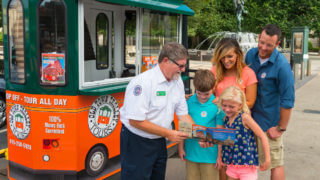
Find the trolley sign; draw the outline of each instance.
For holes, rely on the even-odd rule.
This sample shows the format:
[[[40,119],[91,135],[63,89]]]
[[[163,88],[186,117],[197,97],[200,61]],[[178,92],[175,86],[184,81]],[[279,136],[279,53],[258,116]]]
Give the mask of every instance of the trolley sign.
[[[98,138],[102,138],[106,137],[111,134],[116,127],[118,123],[119,119],[119,107],[117,102],[115,98],[109,95],[105,95],[107,96],[101,96],[94,101],[89,111],[88,118],[88,122],[89,128],[91,132],[94,136]]]

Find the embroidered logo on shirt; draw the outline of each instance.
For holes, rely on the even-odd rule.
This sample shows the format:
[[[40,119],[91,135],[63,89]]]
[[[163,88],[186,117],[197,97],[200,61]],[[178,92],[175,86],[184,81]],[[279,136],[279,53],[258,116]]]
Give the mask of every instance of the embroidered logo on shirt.
[[[135,96],[139,96],[142,92],[142,87],[140,85],[136,85],[134,88],[134,91],[133,92]]]
[[[201,117],[206,117],[207,116],[207,112],[206,111],[202,111],[201,113]]]
[[[264,71],[261,75],[261,78],[265,78],[266,77],[266,73]]]

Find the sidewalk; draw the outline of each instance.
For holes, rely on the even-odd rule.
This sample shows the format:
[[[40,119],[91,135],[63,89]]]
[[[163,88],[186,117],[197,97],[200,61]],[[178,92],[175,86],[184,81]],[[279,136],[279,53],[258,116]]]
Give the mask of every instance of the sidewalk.
[[[298,180],[303,179],[314,180],[319,179],[320,175],[320,132],[320,104],[319,106],[320,98],[320,56],[310,57],[312,59],[311,72],[311,78],[306,79],[309,82],[298,82],[303,85],[296,88],[296,98],[295,105],[288,128],[284,135],[285,169],[286,179],[291,180]],[[167,169],[166,180],[185,180],[185,164],[177,158],[169,158],[167,165]],[[270,180],[270,171],[266,172],[259,172],[259,180]]]

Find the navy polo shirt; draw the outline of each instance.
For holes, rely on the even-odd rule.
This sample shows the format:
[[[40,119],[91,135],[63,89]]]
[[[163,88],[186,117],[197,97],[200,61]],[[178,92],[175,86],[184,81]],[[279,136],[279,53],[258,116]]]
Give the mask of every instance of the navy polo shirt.
[[[284,56],[275,48],[268,61],[260,65],[260,62],[257,48],[253,48],[248,51],[246,55],[245,61],[248,66],[255,72],[258,80],[257,91],[257,96],[255,104],[252,110],[252,115],[255,120],[259,125],[265,131],[274,126],[278,125],[280,118],[280,107],[287,109],[293,108],[295,99],[294,80],[293,74],[290,65]]]

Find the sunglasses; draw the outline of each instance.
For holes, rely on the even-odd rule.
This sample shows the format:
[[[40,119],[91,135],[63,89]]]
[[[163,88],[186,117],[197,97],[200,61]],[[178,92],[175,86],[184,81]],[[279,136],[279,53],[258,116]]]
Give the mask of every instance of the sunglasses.
[[[170,59],[168,59],[180,68],[178,69],[182,69],[186,67],[185,63],[184,65],[182,65],[177,63],[176,61]]]

